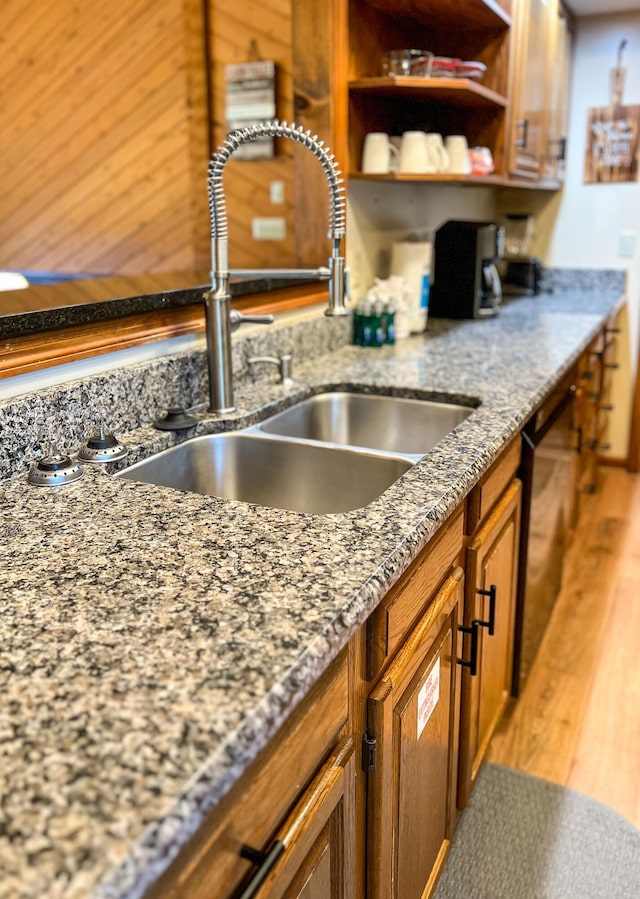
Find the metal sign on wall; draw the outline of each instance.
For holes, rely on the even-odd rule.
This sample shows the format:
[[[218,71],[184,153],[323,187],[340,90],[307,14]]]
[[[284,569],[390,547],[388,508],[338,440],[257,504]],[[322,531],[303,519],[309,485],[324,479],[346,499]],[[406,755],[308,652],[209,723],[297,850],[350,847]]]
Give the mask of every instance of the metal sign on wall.
[[[227,130],[231,131],[274,119],[276,111],[275,74],[275,61],[260,60],[258,61],[225,65],[225,99]],[[234,153],[234,158],[255,159],[273,158],[275,150],[273,137],[266,138],[241,145]]]
[[[640,120],[640,105],[623,105],[623,95],[626,78],[626,70],[622,65],[622,52],[627,42],[622,40],[618,53],[618,65],[610,71],[610,87],[611,101],[609,107],[591,108],[588,113],[587,139],[584,174],[584,183],[609,183],[638,181],[638,175]]]

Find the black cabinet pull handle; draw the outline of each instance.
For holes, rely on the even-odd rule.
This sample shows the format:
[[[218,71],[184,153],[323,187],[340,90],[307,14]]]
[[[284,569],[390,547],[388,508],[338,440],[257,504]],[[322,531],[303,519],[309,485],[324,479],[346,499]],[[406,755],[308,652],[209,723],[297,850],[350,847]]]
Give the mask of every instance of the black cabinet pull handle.
[[[493,636],[495,632],[495,621],[496,599],[497,589],[495,584],[492,584],[489,590],[477,589],[476,591],[478,595],[489,596],[489,617],[487,621],[477,620],[477,624],[480,626],[487,627],[489,636]]]
[[[566,137],[561,137],[561,138],[549,140],[549,144],[558,144],[558,150],[555,156],[551,157],[557,161],[564,161],[566,157],[566,145],[567,141]]]
[[[479,622],[475,619],[470,627],[460,625],[457,630],[471,635],[471,654],[469,660],[458,658],[457,661],[461,666],[469,668],[470,676],[475,676],[477,672],[478,644],[478,628]]]
[[[246,845],[241,848],[240,855],[251,862],[260,866],[242,892],[238,895],[238,899],[252,899],[255,895],[273,868],[285,849],[285,844],[280,840],[275,840],[270,849],[265,853]]]
[[[619,368],[619,363],[605,363],[604,366],[607,369],[615,370]]]
[[[621,332],[621,328],[617,327],[606,327],[604,331],[608,334],[620,334]]]
[[[528,134],[529,120],[527,118],[516,121],[516,127],[522,129],[522,138],[516,140],[515,143],[516,146],[522,148],[526,148],[528,141]]]

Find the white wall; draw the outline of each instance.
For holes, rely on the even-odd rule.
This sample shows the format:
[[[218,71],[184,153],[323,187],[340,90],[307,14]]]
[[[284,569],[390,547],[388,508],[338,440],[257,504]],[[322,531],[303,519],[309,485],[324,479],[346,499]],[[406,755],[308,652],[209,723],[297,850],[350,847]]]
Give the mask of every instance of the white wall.
[[[613,268],[627,270],[630,346],[633,373],[637,359],[640,313],[640,182],[612,184],[583,184],[583,173],[587,133],[587,114],[590,107],[604,107],[610,104],[610,70],[615,67],[621,40],[628,40],[622,59],[627,75],[623,101],[626,105],[640,105],[640,10],[636,12],[593,16],[577,19],[572,72],[566,185],[555,210],[555,222],[549,234],[545,262],[551,266],[582,268]],[[624,407],[626,415],[617,415],[611,455],[625,456],[628,437],[628,424],[631,399],[631,372],[624,378],[617,376],[615,403],[619,411]],[[619,236],[626,231],[636,234],[635,252],[631,259],[619,256]]]
[[[349,184],[347,228],[347,251],[351,282],[351,298],[356,299],[364,295],[373,282],[374,277],[387,277],[391,244],[406,237],[410,233],[430,234],[446,220],[459,218],[495,221],[495,191],[487,187],[459,187],[449,185],[358,181],[353,179]]]

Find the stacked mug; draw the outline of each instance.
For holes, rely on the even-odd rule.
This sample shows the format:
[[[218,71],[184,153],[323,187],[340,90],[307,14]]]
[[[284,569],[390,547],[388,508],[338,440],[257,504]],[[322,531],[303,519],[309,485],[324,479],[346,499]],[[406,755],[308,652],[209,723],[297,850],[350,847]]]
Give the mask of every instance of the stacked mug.
[[[366,174],[385,174],[393,172],[408,174],[449,174],[468,175],[472,173],[472,161],[466,137],[462,135],[450,135],[443,139],[442,134],[420,131],[405,131],[401,138],[390,137],[386,132],[370,132],[365,137],[362,156],[362,172]],[[491,153],[487,148],[481,148],[485,158]]]
[[[443,139],[442,135],[435,132],[413,131],[405,131],[402,137],[391,137],[383,131],[373,131],[365,136],[362,154],[362,173],[369,175],[384,175],[394,172],[417,175],[445,174],[456,175],[487,174],[493,170],[493,162],[490,150],[486,147],[476,147],[470,152],[466,137],[462,134],[451,134]]]

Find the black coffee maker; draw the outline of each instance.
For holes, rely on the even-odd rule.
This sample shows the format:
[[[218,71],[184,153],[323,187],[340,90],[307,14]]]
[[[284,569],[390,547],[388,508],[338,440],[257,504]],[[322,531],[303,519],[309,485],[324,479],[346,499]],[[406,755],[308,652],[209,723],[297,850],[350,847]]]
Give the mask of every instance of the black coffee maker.
[[[502,297],[501,283],[495,262],[503,255],[504,233],[502,228],[493,223],[472,221],[449,220],[438,229],[435,236],[433,281],[430,292],[429,315],[434,317],[457,318],[483,318],[497,315]]]

